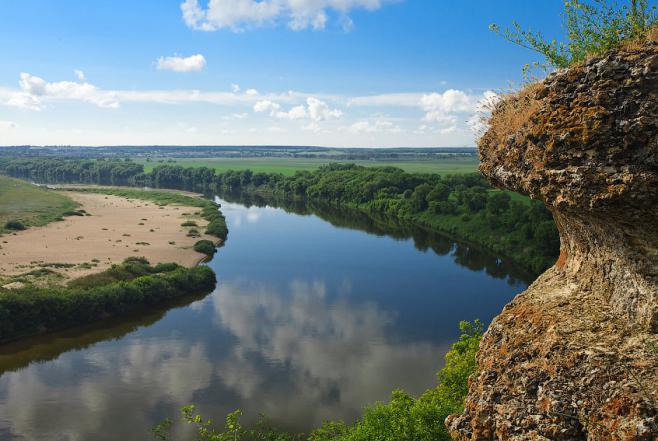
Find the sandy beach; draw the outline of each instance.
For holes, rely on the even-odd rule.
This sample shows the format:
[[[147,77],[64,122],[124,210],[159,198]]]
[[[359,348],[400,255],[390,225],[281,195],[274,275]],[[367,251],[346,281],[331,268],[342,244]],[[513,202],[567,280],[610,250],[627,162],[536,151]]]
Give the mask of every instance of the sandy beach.
[[[0,237],[0,275],[16,275],[44,267],[60,273],[70,279],[101,271],[132,256],[143,256],[153,264],[164,262],[173,262],[190,267],[195,265],[206,256],[191,249],[198,240],[205,239],[216,242],[217,238],[203,234],[199,237],[187,237],[189,228],[180,225],[187,220],[192,220],[198,224],[198,230],[202,233],[207,222],[199,216],[194,215],[200,208],[175,205],[158,206],[154,202],[93,193],[62,192],[82,205],[80,207],[92,216],[71,216],[60,222],[55,222],[43,227],[37,227]]]

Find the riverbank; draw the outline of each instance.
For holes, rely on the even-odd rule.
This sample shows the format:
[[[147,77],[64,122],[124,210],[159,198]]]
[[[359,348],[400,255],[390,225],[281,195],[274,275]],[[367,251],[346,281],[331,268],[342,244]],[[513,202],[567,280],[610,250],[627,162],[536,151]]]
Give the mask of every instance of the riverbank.
[[[488,228],[483,228],[476,218],[455,214],[443,214],[439,215],[425,211],[420,213],[388,214],[374,209],[369,203],[331,202],[318,201],[304,197],[278,194],[268,188],[247,187],[236,193],[224,192],[218,193],[223,197],[236,200],[247,198],[250,203],[266,204],[287,209],[302,206],[309,212],[326,218],[326,208],[362,214],[389,234],[402,228],[415,228],[442,235],[453,240],[469,244],[482,250],[499,256],[496,266],[517,267],[523,274],[520,278],[529,284],[541,273],[540,268],[550,267],[555,261],[554,257],[538,255],[529,244],[525,247],[518,247],[522,241],[517,238],[523,231],[516,231],[513,235],[493,232]]]
[[[62,196],[78,205],[77,214],[44,226],[16,232],[3,236],[0,257],[0,343],[55,330],[63,329],[137,311],[188,295],[211,291],[216,283],[215,274],[209,267],[197,265],[214,253],[214,248],[227,238],[226,224],[217,204],[198,195],[118,188],[80,188],[62,189]]]
[[[174,263],[186,267],[194,267],[206,256],[194,250],[195,243],[200,240],[211,240],[217,243],[218,239],[204,232],[209,222],[200,216],[199,208],[191,205],[158,205],[152,202],[107,194],[68,191],[63,193],[77,203],[87,216],[71,216],[62,221],[51,223],[45,226],[32,228],[2,237],[0,256],[0,277],[16,276],[40,269],[48,269],[61,276],[58,280],[64,281],[103,271],[133,256],[142,256],[153,263]],[[190,234],[191,228],[196,228],[198,234]]]

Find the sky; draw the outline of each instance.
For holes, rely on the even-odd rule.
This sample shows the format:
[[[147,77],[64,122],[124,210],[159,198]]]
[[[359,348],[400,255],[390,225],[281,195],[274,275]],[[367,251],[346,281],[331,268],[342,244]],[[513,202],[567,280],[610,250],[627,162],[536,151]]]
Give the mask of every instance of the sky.
[[[534,53],[509,43],[488,30],[489,24],[509,25],[515,20],[550,37],[562,37],[560,0],[94,0],[3,1],[0,28],[0,145],[302,145],[348,147],[473,147],[477,135],[480,104],[521,82],[522,65],[539,59]]]

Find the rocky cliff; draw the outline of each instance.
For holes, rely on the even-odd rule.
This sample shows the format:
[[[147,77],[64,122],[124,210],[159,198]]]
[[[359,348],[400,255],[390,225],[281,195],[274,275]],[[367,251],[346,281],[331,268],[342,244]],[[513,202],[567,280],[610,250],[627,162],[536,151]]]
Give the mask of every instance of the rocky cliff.
[[[537,279],[526,291],[518,295],[491,324],[483,339],[477,359],[480,371],[471,381],[464,413],[450,417],[446,423],[455,440],[511,439],[516,440],[658,440],[658,43],[653,42],[625,48],[549,76],[545,81],[496,104],[490,121],[491,127],[480,141],[481,170],[493,184],[541,199],[553,213],[561,235],[561,255],[556,265]]]

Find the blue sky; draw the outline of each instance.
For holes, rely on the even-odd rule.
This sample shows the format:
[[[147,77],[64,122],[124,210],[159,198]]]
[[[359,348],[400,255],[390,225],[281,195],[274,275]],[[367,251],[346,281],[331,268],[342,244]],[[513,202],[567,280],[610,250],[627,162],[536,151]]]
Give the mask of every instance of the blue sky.
[[[487,30],[490,23],[509,24],[514,20],[552,36],[561,36],[560,0],[471,0],[150,0],[132,1],[35,0],[4,2],[0,23],[0,145],[31,144],[47,145],[170,144],[195,145],[238,145],[257,144],[347,146],[462,146],[475,144],[472,122],[479,101],[519,81],[521,65],[538,58],[532,53],[509,44]]]

